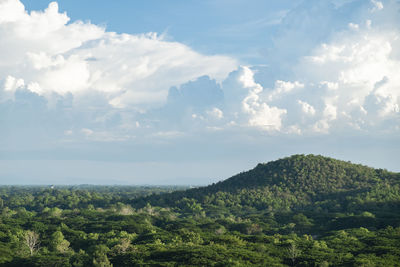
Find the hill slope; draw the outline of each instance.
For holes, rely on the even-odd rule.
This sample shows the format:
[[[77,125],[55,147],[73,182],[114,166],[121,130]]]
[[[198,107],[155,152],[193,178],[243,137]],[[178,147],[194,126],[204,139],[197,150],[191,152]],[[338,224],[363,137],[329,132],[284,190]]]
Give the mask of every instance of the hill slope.
[[[390,205],[391,208],[400,206],[395,196],[399,195],[400,174],[343,161],[321,156],[311,155],[296,155],[263,164],[259,164],[252,170],[238,174],[226,180],[204,187],[154,196],[138,200],[137,205],[148,203],[152,205],[170,206],[189,205],[186,203],[182,204],[182,199],[191,199],[191,203],[198,202],[204,206],[224,206],[239,210],[246,207],[260,210],[267,209],[271,210],[314,209],[316,204],[321,208],[326,209],[343,211],[355,206],[359,207],[369,204],[371,209],[379,208],[380,204]]]
[[[277,186],[281,186],[287,188],[291,191],[304,190],[310,190],[317,193],[325,193],[338,190],[349,190],[357,188],[367,188],[379,182],[381,178],[389,177],[391,173],[380,170],[376,170],[372,168],[326,157],[311,155],[296,155],[264,164],[258,164],[257,167],[251,170],[234,176],[228,179],[210,187],[214,187],[220,190],[234,190],[244,188],[251,188]]]

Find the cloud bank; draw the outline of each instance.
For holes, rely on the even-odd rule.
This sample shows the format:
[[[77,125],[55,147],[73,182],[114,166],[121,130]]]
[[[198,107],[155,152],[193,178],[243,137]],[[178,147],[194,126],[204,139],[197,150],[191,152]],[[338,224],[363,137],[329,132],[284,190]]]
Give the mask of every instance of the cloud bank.
[[[180,84],[203,75],[207,75],[219,80],[223,79],[237,64],[234,59],[223,56],[208,56],[199,54],[181,43],[165,40],[163,36],[159,36],[155,33],[150,33],[139,35],[119,34],[108,32],[102,27],[86,22],[78,21],[70,23],[67,14],[58,12],[58,3],[53,2],[43,11],[32,11],[29,15],[20,1],[16,0],[0,0],[0,46],[1,52],[0,75],[4,81],[4,91],[12,93],[18,88],[24,86],[30,91],[48,98],[53,94],[64,96],[69,93],[77,97],[94,92],[103,96],[110,105],[117,107],[125,107],[135,105],[157,105],[164,101],[169,87]]]
[[[47,9],[28,13],[19,0],[1,0],[0,5],[0,45],[1,51],[0,76],[2,80],[1,103],[8,114],[3,120],[24,120],[21,109],[28,108],[21,101],[30,102],[31,114],[41,112],[34,117],[55,117],[48,114],[56,111],[66,122],[63,134],[71,137],[76,129],[87,138],[100,138],[93,127],[102,128],[103,135],[112,128],[115,134],[131,134],[144,127],[153,131],[181,131],[185,128],[222,129],[233,127],[249,127],[270,133],[301,134],[349,131],[382,131],[396,133],[399,129],[400,65],[399,26],[388,22],[393,19],[390,15],[398,4],[389,0],[387,4],[377,1],[371,1],[359,21],[348,23],[347,27],[331,35],[329,42],[316,45],[308,54],[300,56],[290,69],[292,79],[269,81],[273,86],[269,87],[257,82],[254,76],[258,71],[257,66],[242,66],[238,68],[235,60],[225,56],[208,56],[199,54],[181,43],[168,41],[154,33],[138,35],[116,34],[96,25],[79,21],[70,23],[67,14],[59,12],[57,2],[50,3]],[[291,22],[293,14],[288,14],[285,20]]]
[[[400,38],[399,3],[395,1],[305,1],[294,10],[289,12],[277,23],[281,28],[273,38],[274,42],[266,51],[277,51],[265,65],[241,65],[231,56],[199,54],[188,46],[153,33],[136,35],[108,32],[104,27],[81,21],[71,22],[67,14],[59,12],[57,3],[53,2],[43,11],[27,12],[19,0],[0,0],[0,133],[1,155],[2,159],[48,157],[57,149],[62,158],[75,157],[67,151],[76,150],[83,159],[92,159],[109,152],[108,161],[120,151],[145,154],[146,149],[152,150],[148,157],[159,151],[196,144],[203,147],[208,143],[223,150],[232,145],[241,150],[258,142],[268,144],[279,143],[286,138],[305,140],[343,136],[375,136],[397,140],[400,132]],[[313,33],[308,32],[319,10],[327,18],[324,25],[316,25]],[[345,18],[337,22],[334,17],[339,14]]]

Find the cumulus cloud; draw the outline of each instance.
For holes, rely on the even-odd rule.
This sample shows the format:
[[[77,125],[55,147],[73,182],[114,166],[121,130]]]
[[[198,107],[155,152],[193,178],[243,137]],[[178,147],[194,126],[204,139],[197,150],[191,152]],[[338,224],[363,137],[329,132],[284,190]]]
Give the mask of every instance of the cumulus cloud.
[[[275,45],[283,45],[277,52],[282,64],[272,58],[268,68],[253,66],[237,66],[236,60],[225,56],[209,56],[200,54],[184,44],[167,40],[153,33],[134,35],[113,33],[91,23],[70,22],[67,14],[59,12],[57,4],[52,2],[44,12],[27,12],[18,0],[0,0],[0,54],[3,59],[0,63],[0,96],[1,142],[21,146],[46,143],[101,142],[118,142],[159,144],[196,135],[201,136],[205,133],[229,132],[260,133],[270,136],[278,134],[291,135],[319,135],[335,133],[382,133],[397,134],[400,130],[400,75],[400,34],[398,25],[388,22],[394,19],[395,2],[370,1],[363,6],[358,19],[334,23],[335,16],[347,8],[347,3],[336,6],[321,0],[313,9],[308,11],[306,1],[296,9],[311,15],[320,11],[327,16],[326,25],[316,26],[312,41],[307,39],[306,29],[315,22],[314,18],[297,24],[299,18],[293,10],[282,21],[282,30],[274,36]],[[300,48],[282,55],[295,42]],[[335,32],[323,32],[332,26]],[[42,137],[43,143],[31,140]],[[300,29],[300,35],[293,34]]]
[[[71,93],[77,98],[90,92],[95,91],[100,92],[110,105],[120,108],[139,105],[146,108],[163,103],[167,95],[169,87],[180,84],[204,75],[220,80],[236,67],[236,60],[223,56],[208,56],[197,53],[187,46],[178,42],[166,41],[163,37],[153,33],[134,35],[114,33],[96,25],[79,21],[71,22],[66,13],[59,13],[57,2],[53,2],[43,11],[33,11],[29,14],[19,0],[0,0],[0,55],[2,59],[0,63],[0,80],[10,76],[22,81],[27,85],[27,89],[49,98],[53,93],[63,95]]]
[[[274,106],[270,106],[266,101],[263,96],[263,87],[259,84],[255,82],[254,78],[254,74],[249,67],[242,67],[238,74],[238,81],[242,88],[248,90],[247,94],[241,102],[241,110],[246,117],[246,123],[251,126],[259,127],[268,131],[271,130],[280,130],[282,125],[282,116],[288,112],[284,109],[281,109]],[[286,84],[276,90],[285,90],[289,91],[294,88],[290,85]],[[229,87],[224,90],[231,90]],[[279,80],[278,84],[282,84]]]
[[[290,67],[292,80],[276,79],[272,86],[264,86],[256,81],[254,77],[257,72],[257,67],[243,67],[238,71],[232,73],[222,85],[225,95],[225,104],[224,117],[240,125],[254,126],[266,132],[277,131],[288,134],[320,134],[356,132],[373,133],[386,133],[397,134],[399,130],[400,116],[399,110],[400,104],[400,80],[397,71],[400,67],[400,51],[399,47],[400,30],[395,21],[394,14],[398,14],[399,4],[392,1],[380,2],[371,0],[370,5],[363,5],[356,20],[350,23],[348,28],[345,24],[341,30],[331,34],[327,41],[316,45],[307,53],[298,58],[298,63]],[[289,17],[294,15],[289,13]]]
[[[213,109],[207,111],[207,114],[212,117],[216,119],[222,119],[224,116],[222,111],[218,108],[214,107]]]
[[[309,97],[311,102],[319,98],[324,104],[322,112],[323,117],[319,124],[325,125],[325,129],[335,121],[339,124],[366,130],[371,129],[378,130],[377,126],[387,119],[391,119],[394,125],[398,124],[399,113],[400,81],[397,71],[400,67],[400,60],[394,56],[399,52],[398,40],[400,35],[399,28],[384,29],[372,27],[365,27],[356,32],[346,31],[339,34],[331,43],[323,44],[314,50],[311,56],[305,58],[298,67],[298,74],[308,79],[308,86],[316,86],[320,89],[318,94]]]
[[[298,100],[298,103],[301,107],[302,112],[306,114],[311,116],[315,115],[316,112],[314,107],[306,102],[304,102],[300,100]]]
[[[275,132],[281,130],[283,117],[288,111],[268,104],[269,98],[282,90],[286,93],[291,90],[303,86],[298,83],[286,83],[282,81],[277,81],[277,87],[270,95],[265,91],[262,85],[256,82],[254,78],[254,72],[248,67],[242,66],[230,73],[228,78],[220,84],[208,77],[201,77],[193,81],[183,84],[178,88],[173,86],[169,91],[167,103],[160,109],[148,112],[142,116],[148,120],[157,121],[158,126],[174,129],[174,127],[183,128],[189,131],[197,131],[203,129],[218,129],[239,128],[248,127],[268,132]]]
[[[273,91],[270,93],[268,97],[270,101],[271,101],[277,98],[281,98],[288,94],[295,89],[304,88],[304,84],[301,83],[297,81],[294,82],[277,80],[275,83],[275,87]]]

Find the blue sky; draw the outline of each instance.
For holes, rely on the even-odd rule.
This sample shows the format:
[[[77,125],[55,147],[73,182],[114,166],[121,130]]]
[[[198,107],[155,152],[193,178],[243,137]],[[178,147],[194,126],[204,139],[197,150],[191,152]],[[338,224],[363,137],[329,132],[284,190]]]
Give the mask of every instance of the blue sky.
[[[56,2],[40,0],[0,0],[0,184],[205,184],[227,178],[235,173],[252,168],[258,163],[294,154],[320,154],[400,172],[397,157],[400,147],[400,5],[396,0],[377,1],[344,0],[246,1],[237,0],[193,1],[86,1],[64,0]]]
[[[302,2],[297,0],[269,1],[253,0],[250,5],[248,1],[240,0],[227,1],[223,0],[209,0],[199,1],[193,0],[185,1],[181,0],[177,1],[152,0],[146,1],[116,1],[118,2],[89,0],[84,2],[73,0],[58,1],[61,12],[67,12],[72,21],[78,20],[89,21],[95,24],[106,26],[108,31],[114,31],[120,33],[138,34],[148,32],[156,32],[160,34],[165,34],[168,39],[181,42],[200,52],[210,54],[227,54],[241,58],[244,62],[265,64],[265,49],[271,42],[272,33],[278,29],[277,25],[288,11],[298,6]],[[51,1],[44,0],[36,1],[22,1],[28,10],[41,10],[46,8]]]

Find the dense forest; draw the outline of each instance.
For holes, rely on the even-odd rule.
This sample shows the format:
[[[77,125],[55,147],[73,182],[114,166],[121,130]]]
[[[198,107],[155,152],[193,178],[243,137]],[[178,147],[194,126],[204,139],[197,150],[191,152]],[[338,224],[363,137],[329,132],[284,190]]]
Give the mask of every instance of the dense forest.
[[[258,165],[253,169],[215,184],[198,188],[174,187],[94,186],[0,186],[0,266],[400,266],[400,174],[321,156],[307,155],[297,155]]]

